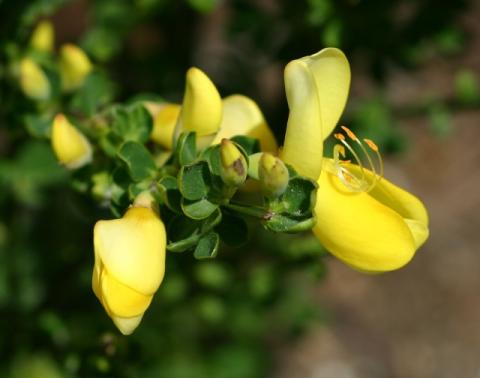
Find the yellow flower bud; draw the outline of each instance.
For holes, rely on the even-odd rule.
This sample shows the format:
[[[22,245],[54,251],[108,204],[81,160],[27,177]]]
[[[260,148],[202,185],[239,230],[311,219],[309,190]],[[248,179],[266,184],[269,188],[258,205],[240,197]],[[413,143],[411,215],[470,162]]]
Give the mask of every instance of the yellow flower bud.
[[[92,71],[92,65],[89,58],[82,49],[72,44],[66,44],[61,47],[60,54],[60,72],[62,84],[62,89],[65,91],[72,91],[82,86],[85,78]]]
[[[227,139],[222,139],[220,146],[221,170],[221,177],[225,184],[229,186],[239,186],[245,182],[247,175],[247,163],[245,158],[238,148],[236,147],[234,143]]]
[[[175,128],[180,112],[180,106],[175,104],[162,104],[154,116],[154,122],[153,129],[151,135],[151,139],[158,144],[167,150],[171,150],[173,147],[173,137]]]
[[[268,153],[263,153],[259,162],[258,173],[263,193],[269,197],[278,197],[284,192],[288,184],[289,178],[289,173],[287,168],[281,160]]]
[[[78,168],[88,163],[92,160],[92,149],[90,144],[86,137],[68,121],[66,117],[62,114],[58,114],[53,120],[51,140],[53,150],[59,162],[70,169]]]
[[[20,63],[20,86],[24,94],[28,97],[35,100],[45,100],[50,97],[51,89],[50,83],[46,75],[40,67],[34,61],[29,58],[24,58]]]
[[[215,86],[205,73],[199,69],[194,67],[187,70],[186,81],[186,86],[180,114],[176,125],[174,137],[177,138],[183,132],[189,131],[197,133],[197,147],[204,148],[211,144],[220,126],[222,115],[222,101],[218,92]]]
[[[94,230],[94,245],[95,263],[92,278],[92,287],[94,292],[115,324],[123,334],[127,335],[132,333],[139,324],[153,297],[164,277],[166,252],[166,234],[164,225],[154,210],[143,199],[126,211],[121,219],[97,221]]]
[[[31,47],[39,51],[48,52],[52,52],[54,47],[54,29],[52,23],[49,21],[41,21],[36,27],[33,32],[31,37],[30,42]]]

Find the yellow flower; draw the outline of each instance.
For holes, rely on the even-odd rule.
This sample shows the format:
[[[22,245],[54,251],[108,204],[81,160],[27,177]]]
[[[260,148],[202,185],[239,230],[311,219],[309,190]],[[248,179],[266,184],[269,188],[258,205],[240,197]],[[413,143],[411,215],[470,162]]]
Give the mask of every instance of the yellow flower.
[[[263,151],[277,154],[278,147],[274,137],[267,124],[261,111],[254,101],[243,95],[231,95],[222,100],[218,91],[207,75],[197,68],[192,68],[187,72],[185,93],[182,105],[168,103],[160,104],[148,102],[145,105],[154,119],[154,126],[151,135],[151,139],[169,151],[173,148],[174,138],[184,131],[195,131],[200,142],[198,146],[203,147],[210,144],[219,144],[224,137],[228,139],[237,135],[245,135],[259,140]]]
[[[383,178],[383,164],[377,146],[368,139],[361,140],[347,128],[343,128],[346,134],[334,134],[339,142],[335,147],[333,159],[323,158],[323,141],[334,129],[342,113],[347,100],[350,82],[350,70],[348,61],[339,49],[327,48],[313,55],[289,62],[285,70],[285,86],[290,112],[282,158],[300,173],[318,181],[319,186],[315,211],[317,222],[313,230],[316,236],[331,253],[355,269],[370,272],[381,272],[397,269],[409,262],[417,250],[428,238],[428,214],[422,202],[414,196]],[[346,149],[352,153],[357,165],[342,160]]]
[[[59,62],[62,87],[63,90],[67,92],[72,91],[82,86],[85,79],[92,69],[92,65],[89,58],[82,49],[75,45],[71,44],[66,44],[61,47],[60,54],[60,62]]]
[[[156,213],[151,207],[151,202],[140,199],[128,210],[121,219],[111,220],[102,220],[97,222],[94,229],[94,245],[95,263],[92,278],[92,287],[94,292],[115,324],[123,334],[127,335],[132,333],[139,324],[145,312],[149,306],[164,277],[166,252],[166,234],[164,225]]]
[[[71,124],[63,114],[58,114],[53,120],[51,140],[53,150],[59,162],[70,169],[78,168],[88,163],[92,160],[92,149],[90,143],[82,133]]]
[[[20,63],[20,86],[24,94],[28,97],[35,100],[46,100],[50,97],[51,89],[50,83],[46,75],[40,67],[34,61],[29,58],[24,58]]]
[[[35,49],[39,51],[48,52],[52,52],[54,47],[54,29],[52,23],[49,21],[41,21],[36,27],[33,32],[30,41],[30,45]]]
[[[242,95],[232,95],[223,99],[222,103],[223,107],[223,116],[219,130],[212,144],[216,144],[225,138],[231,138],[237,135],[243,135],[258,139],[260,143],[262,151],[277,154],[278,148],[275,138],[268,126],[261,111],[256,103],[251,99]]]

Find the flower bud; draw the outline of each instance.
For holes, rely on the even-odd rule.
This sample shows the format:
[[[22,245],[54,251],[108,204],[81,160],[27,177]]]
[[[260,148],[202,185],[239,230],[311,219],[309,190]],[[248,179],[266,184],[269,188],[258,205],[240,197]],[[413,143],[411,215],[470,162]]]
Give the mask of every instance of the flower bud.
[[[39,65],[29,58],[24,58],[20,63],[20,86],[24,94],[28,97],[35,100],[46,100],[50,97],[51,89],[50,83],[46,75]]]
[[[268,197],[277,197],[284,193],[289,181],[289,172],[282,160],[268,153],[263,153],[259,162],[258,173],[263,193]]]
[[[180,106],[175,104],[163,104],[160,108],[156,113],[154,117],[154,121],[153,128],[151,135],[151,139],[158,144],[167,150],[171,150],[173,147],[173,137],[176,123],[180,113]]]
[[[92,160],[92,149],[90,144],[86,137],[68,121],[66,117],[62,114],[58,114],[54,119],[52,129],[51,141],[53,150],[59,162],[70,169],[78,168],[88,163]]]
[[[54,43],[54,29],[52,23],[49,21],[41,21],[36,27],[33,32],[30,40],[30,44],[33,49],[49,53],[53,51]]]
[[[247,175],[247,168],[248,170],[246,159],[234,143],[227,139],[223,139],[220,144],[221,172],[222,179],[227,186],[237,187],[245,182]]]
[[[164,225],[156,213],[144,198],[130,208],[121,219],[97,221],[94,230],[94,245],[95,263],[92,278],[92,289],[115,324],[124,335],[131,334],[139,324],[153,297],[164,277],[166,248],[166,234]]]
[[[92,65],[89,58],[82,49],[72,44],[66,44],[61,47],[60,56],[60,72],[62,84],[62,89],[67,92],[72,91],[82,86],[83,83],[86,77],[92,70]]]

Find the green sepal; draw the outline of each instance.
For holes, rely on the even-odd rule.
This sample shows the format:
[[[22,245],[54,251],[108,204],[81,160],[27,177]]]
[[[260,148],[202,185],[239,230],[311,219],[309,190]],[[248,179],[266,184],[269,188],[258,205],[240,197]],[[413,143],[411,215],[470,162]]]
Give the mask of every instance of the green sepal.
[[[156,170],[155,163],[152,156],[143,144],[137,142],[129,141],[122,145],[118,153],[119,158],[126,164],[131,178],[135,181],[140,181],[154,177]]]
[[[312,180],[297,176],[290,180],[286,189],[281,198],[282,203],[284,207],[284,211],[295,216],[302,216],[311,214],[316,202],[316,194],[318,185]]]
[[[180,214],[182,213],[181,204],[181,200],[182,196],[178,188],[177,179],[172,176],[166,176],[157,182],[157,188],[160,195],[161,202],[171,210],[176,213]]]
[[[266,221],[265,220],[265,225],[267,229],[274,232],[278,232],[295,233],[302,232],[310,230],[315,225],[316,219],[313,217],[306,218],[296,219],[287,215],[279,214],[275,214]]]
[[[218,233],[211,231],[202,237],[199,241],[195,249],[194,253],[194,257],[198,259],[213,258],[217,256],[220,240]]]
[[[151,115],[142,104],[138,103],[128,107],[116,106],[111,110],[113,119],[112,126],[112,131],[119,136],[125,141],[133,141],[143,143],[149,139],[153,125],[153,121]]]
[[[129,198],[133,200],[141,193],[146,191],[149,190],[152,184],[151,180],[144,180],[146,181],[137,182],[130,184],[128,190]]]
[[[180,191],[185,198],[192,201],[199,200],[207,196],[208,192],[209,192],[211,179],[208,163],[204,161],[200,161],[196,163],[182,167],[178,175],[178,186]]]
[[[182,166],[190,164],[195,161],[197,152],[196,149],[196,132],[189,132],[180,134],[176,146],[175,151],[179,164]]]
[[[182,210],[185,215],[189,218],[198,220],[207,218],[209,216],[218,208],[218,205],[211,202],[205,198],[196,201],[192,201],[182,197],[181,206]]]

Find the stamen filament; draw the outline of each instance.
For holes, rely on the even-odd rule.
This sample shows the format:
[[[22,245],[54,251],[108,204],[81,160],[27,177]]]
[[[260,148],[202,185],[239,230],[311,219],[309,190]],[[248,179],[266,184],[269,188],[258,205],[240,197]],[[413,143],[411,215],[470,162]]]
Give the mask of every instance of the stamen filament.
[[[337,176],[346,187],[352,191],[357,192],[368,192],[372,190],[382,178],[384,173],[384,166],[382,157],[376,144],[371,139],[363,139],[363,143],[348,127],[341,126],[342,129],[351,140],[358,144],[363,157],[368,163],[368,168],[373,175],[372,179],[367,178],[364,165],[359,155],[347,141],[344,134],[338,133],[333,136],[341,143],[335,145],[333,151],[333,158]],[[350,163],[350,161],[342,160],[346,155],[345,147],[349,151],[354,158],[361,173],[361,177],[350,170],[345,165]],[[369,150],[374,152],[377,162],[375,163]],[[368,149],[366,148],[365,144],[367,145]]]

